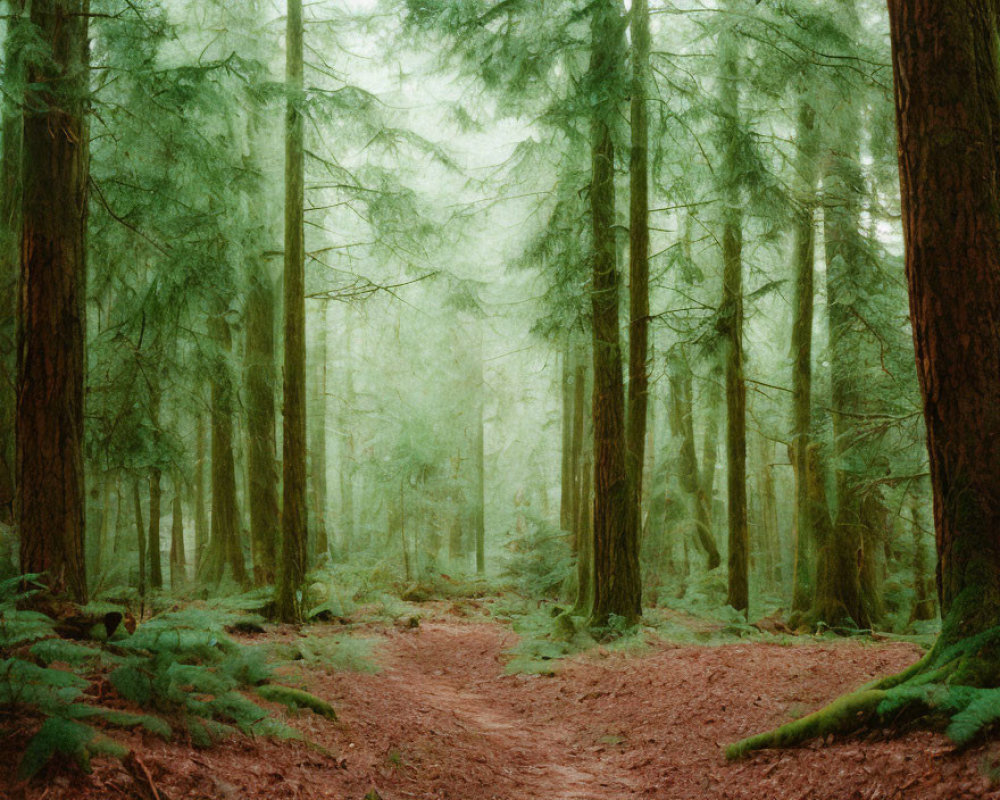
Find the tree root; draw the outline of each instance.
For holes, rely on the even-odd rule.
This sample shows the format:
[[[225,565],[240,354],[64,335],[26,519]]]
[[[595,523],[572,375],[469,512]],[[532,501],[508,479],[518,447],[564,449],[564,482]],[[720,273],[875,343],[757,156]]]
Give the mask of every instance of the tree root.
[[[821,710],[767,732],[747,738],[725,747],[727,759],[736,760],[762,749],[794,747],[815,738],[856,733],[877,722],[881,725],[898,725],[901,720],[939,729],[945,723],[948,735],[959,747],[967,744],[987,730],[1000,725],[1000,684],[996,654],[998,636],[995,628],[989,635],[946,647],[939,643],[919,661],[902,672],[874,682],[836,700]]]

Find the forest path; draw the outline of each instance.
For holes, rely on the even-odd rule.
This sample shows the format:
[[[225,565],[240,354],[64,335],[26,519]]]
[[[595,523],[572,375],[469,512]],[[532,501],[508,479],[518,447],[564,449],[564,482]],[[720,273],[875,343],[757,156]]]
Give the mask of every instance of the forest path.
[[[497,635],[498,627],[449,622],[432,622],[421,625],[420,634],[395,641],[385,656],[387,689],[408,700],[427,724],[425,731],[441,737],[444,745],[455,751],[465,751],[472,761],[492,764],[493,783],[501,776],[509,785],[507,796],[551,800],[614,800],[631,796],[634,786],[596,747],[588,753],[580,747],[562,718],[546,706],[532,702],[531,684],[548,678],[504,675],[500,649],[514,637]]]
[[[871,737],[761,754],[745,762],[729,765],[722,756],[721,746],[815,708],[877,676],[900,670],[921,654],[916,645],[855,640],[736,641],[720,646],[678,645],[656,640],[642,652],[613,652],[600,647],[554,664],[552,677],[506,673],[507,653],[519,640],[509,626],[484,618],[485,601],[421,605],[419,627],[370,619],[351,626],[316,625],[300,630],[281,628],[253,638],[294,642],[358,636],[373,640],[380,672],[337,671],[313,660],[282,667],[283,679],[307,688],[332,703],[340,716],[336,724],[309,713],[289,714],[287,721],[334,756],[299,743],[237,736],[210,749],[196,750],[180,736],[169,742],[137,732],[126,737],[158,791],[155,796],[116,760],[99,760],[86,780],[70,769],[15,796],[19,800],[349,800],[675,800],[943,800],[1000,799],[1000,745],[986,743],[956,754],[943,736],[922,731],[887,740]]]

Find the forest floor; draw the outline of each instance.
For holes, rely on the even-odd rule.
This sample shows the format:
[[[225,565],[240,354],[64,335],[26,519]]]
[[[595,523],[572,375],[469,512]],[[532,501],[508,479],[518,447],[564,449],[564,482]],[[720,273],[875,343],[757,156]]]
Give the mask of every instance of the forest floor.
[[[510,650],[518,638],[510,626],[486,618],[480,601],[423,604],[417,626],[374,620],[352,624],[351,636],[371,639],[378,672],[335,671],[313,661],[292,662],[280,668],[285,677],[308,688],[337,707],[340,718],[335,724],[307,712],[288,720],[328,753],[301,743],[235,738],[206,751],[136,733],[125,741],[138,754],[141,772],[109,759],[95,762],[93,775],[83,777],[65,767],[4,795],[9,764],[0,764],[0,796],[42,800],[140,798],[144,800],[292,798],[502,800],[627,800],[631,798],[877,799],[886,798],[1000,798],[1000,747],[986,743],[957,754],[943,736],[919,731],[889,740],[880,734],[759,755],[742,763],[726,763],[722,745],[789,720],[875,677],[897,671],[921,655],[914,643],[803,638],[707,645],[675,644],[653,637],[643,647],[618,649],[598,647],[553,663],[550,674],[509,674]],[[251,638],[291,643],[344,635],[343,626],[318,624],[303,631],[279,630]]]

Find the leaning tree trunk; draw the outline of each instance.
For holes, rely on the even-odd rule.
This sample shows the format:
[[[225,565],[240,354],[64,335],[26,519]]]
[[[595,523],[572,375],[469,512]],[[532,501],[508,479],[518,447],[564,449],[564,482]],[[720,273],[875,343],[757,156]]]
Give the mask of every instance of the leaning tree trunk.
[[[815,112],[809,98],[804,93],[799,99],[796,166],[798,189],[794,212],[794,261],[795,283],[794,317],[791,342],[793,402],[793,422],[791,456],[795,479],[795,511],[792,612],[806,612],[812,602],[813,582],[811,557],[814,541],[809,506],[808,455],[811,439],[812,409],[812,336],[814,309],[815,214],[817,206],[816,188],[818,179],[819,140],[815,128]]]
[[[285,189],[284,318],[284,373],[282,545],[276,605],[277,617],[285,622],[299,622],[302,617],[300,588],[304,582],[307,566],[306,441],[305,353],[304,134],[301,105],[303,98],[303,31],[302,0],[288,0],[287,9],[286,64],[287,79]]]
[[[604,626],[612,614],[633,623],[641,616],[641,583],[638,554],[638,535],[629,524],[630,493],[626,463],[626,431],[619,321],[619,293],[614,230],[615,221],[614,148],[611,126],[617,110],[614,96],[606,89],[622,62],[621,27],[617,4],[606,0],[592,4],[590,83],[595,99],[591,123],[592,180],[590,194],[593,235],[593,273],[591,294],[593,327],[594,384],[593,395],[594,465],[593,555],[594,575],[593,623]]]
[[[739,182],[739,52],[734,30],[726,28],[719,39],[720,69],[719,101],[724,148],[721,187],[724,199],[722,240],[724,269],[720,324],[724,336],[727,415],[726,451],[727,455],[729,551],[728,556],[728,604],[736,610],[749,613],[749,536],[747,518],[746,475],[746,392],[744,374],[743,325],[742,215]],[[728,0],[727,9],[733,5],[733,0]]]
[[[89,162],[89,136],[86,118],[89,46],[88,36],[89,0],[34,0],[29,13],[39,41],[24,53],[27,84],[30,88],[23,117],[23,205],[17,342],[16,485],[21,568],[24,573],[45,573],[50,591],[86,601],[85,545],[84,428],[86,233]]]
[[[629,376],[627,406],[626,457],[629,491],[626,538],[638,554],[641,539],[642,495],[648,411],[649,287],[649,219],[648,108],[647,101],[650,40],[648,0],[633,0],[631,11],[632,56],[631,104],[630,201],[629,253],[630,275]]]

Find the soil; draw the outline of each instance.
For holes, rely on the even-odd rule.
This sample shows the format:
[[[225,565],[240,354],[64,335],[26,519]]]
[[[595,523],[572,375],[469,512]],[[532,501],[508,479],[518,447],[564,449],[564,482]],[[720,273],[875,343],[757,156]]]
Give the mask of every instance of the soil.
[[[506,675],[504,653],[517,639],[509,627],[447,613],[442,605],[416,628],[371,625],[363,634],[380,638],[378,674],[331,672],[316,666],[291,668],[311,690],[337,707],[340,721],[333,723],[305,712],[288,720],[329,753],[299,743],[235,738],[207,751],[136,734],[125,740],[138,756],[132,762],[98,761],[89,777],[57,766],[27,787],[10,785],[11,764],[0,764],[0,797],[46,800],[140,798],[144,800],[296,798],[462,800],[629,800],[633,798],[795,800],[851,800],[1000,798],[1000,750],[988,743],[957,753],[943,736],[922,731],[889,738],[880,734],[761,754],[741,764],[725,762],[722,745],[789,720],[875,677],[900,670],[921,655],[912,644],[806,640],[801,644],[737,643],[711,647],[661,643],[639,655],[596,649],[564,661],[554,676]],[[332,635],[335,626],[310,628],[310,636]],[[300,635],[288,630],[272,634],[289,638]]]

